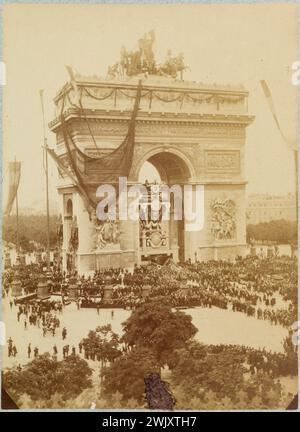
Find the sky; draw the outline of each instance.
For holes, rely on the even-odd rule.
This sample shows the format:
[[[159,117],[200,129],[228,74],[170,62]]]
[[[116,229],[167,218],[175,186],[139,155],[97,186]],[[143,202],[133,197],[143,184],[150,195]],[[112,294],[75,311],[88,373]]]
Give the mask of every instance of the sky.
[[[297,59],[297,10],[295,4],[189,5],[132,5],[6,4],[3,8],[3,59],[6,65],[6,84],[3,91],[3,144],[4,202],[6,197],[7,163],[15,157],[22,162],[22,174],[19,195],[19,206],[29,206],[34,202],[44,199],[45,191],[42,158],[43,130],[41,106],[39,90],[44,89],[46,124],[55,116],[53,98],[58,90],[69,79],[64,65],[70,65],[82,74],[105,76],[108,65],[114,64],[119,58],[120,47],[124,45],[129,49],[137,48],[137,39],[153,28],[157,34],[154,49],[157,60],[162,60],[170,47],[174,53],[184,52],[185,60],[191,71],[185,73],[184,79],[206,83],[231,84],[243,84],[250,93],[249,102],[249,114],[256,116],[254,123],[247,128],[246,153],[246,177],[248,181],[247,193],[260,193],[283,194],[294,191],[294,162],[292,153],[280,135],[265,100],[259,81],[264,78],[270,87],[282,129],[289,140],[296,143],[297,131],[297,89],[292,83],[292,65]],[[50,190],[56,199],[55,190],[57,171],[50,160]],[[55,135],[47,129],[48,145],[55,147]]]

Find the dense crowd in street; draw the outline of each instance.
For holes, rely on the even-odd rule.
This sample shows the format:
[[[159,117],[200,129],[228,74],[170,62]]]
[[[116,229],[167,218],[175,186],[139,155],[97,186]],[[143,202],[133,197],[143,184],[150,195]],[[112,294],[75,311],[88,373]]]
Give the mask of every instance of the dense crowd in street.
[[[93,362],[101,361],[101,353],[94,347],[86,344],[85,339],[77,339],[69,336],[70,324],[66,325],[65,316],[70,300],[70,284],[77,286],[77,295],[71,299],[74,301],[73,311],[89,307],[94,308],[96,316],[102,313],[101,308],[109,308],[112,322],[115,308],[132,309],[154,297],[163,297],[175,308],[191,308],[195,307],[228,309],[234,314],[239,312],[259,320],[266,320],[275,325],[281,325],[289,329],[297,319],[297,260],[285,256],[262,259],[255,257],[238,258],[235,262],[221,261],[175,263],[169,259],[164,265],[150,264],[134,268],[133,272],[123,269],[105,269],[87,277],[67,274],[54,269],[45,274],[49,290],[47,297],[39,298],[36,293],[42,269],[33,264],[7,270],[3,274],[3,291],[9,311],[23,331],[27,333],[26,343],[21,345],[11,337],[7,340],[7,352],[9,364],[16,364],[21,371],[25,362],[35,359],[42,353],[44,344],[39,344],[35,335],[39,333],[48,346],[47,350],[54,360],[78,355],[83,359]],[[275,352],[265,349],[258,349],[248,345],[205,345],[207,350],[216,353],[223,350],[230,351],[233,356],[241,356],[246,373],[250,376],[264,372],[274,378],[290,375],[291,365],[285,353]],[[17,270],[22,287],[22,296],[12,297],[12,284]],[[126,350],[126,346],[122,344],[121,349]],[[36,329],[32,334],[30,329]]]
[[[210,308],[214,306],[224,309],[241,312],[259,319],[268,320],[275,324],[280,324],[287,327],[296,321],[297,313],[297,260],[286,257],[279,257],[263,260],[251,257],[238,260],[234,263],[222,261],[214,261],[203,263],[186,263],[180,266],[171,263],[160,268],[154,267],[149,269],[140,267],[132,274],[124,274],[123,286],[114,289],[113,296],[116,302],[126,306],[138,304],[142,300],[144,301],[143,287],[151,287],[146,291],[148,296],[166,296],[172,303],[173,307],[190,307],[197,306]],[[278,297],[282,300],[283,307],[278,307],[277,302]]]
[[[297,365],[291,364],[291,359],[282,353],[278,353],[262,349],[258,350],[248,346],[240,345],[206,345],[205,348],[206,352],[215,354],[222,352],[229,352],[241,355],[245,371],[252,375],[262,372],[266,373],[275,378],[282,376],[292,375],[293,373],[297,374]],[[294,370],[295,366],[296,370]]]
[[[166,297],[174,307],[192,307],[196,306],[207,308],[216,307],[244,313],[248,315],[287,327],[297,320],[297,259],[284,256],[265,259],[254,257],[238,258],[235,262],[223,261],[195,262],[197,263],[186,262],[179,265],[170,260],[165,265],[161,266],[155,264],[137,267],[132,272],[122,269],[107,269],[95,272],[93,276],[76,276],[77,296],[77,307],[119,307],[132,309],[149,298],[160,296]],[[18,320],[21,313],[27,314],[30,308],[29,324],[41,325],[44,333],[48,331],[54,332],[59,325],[51,315],[51,308],[61,310],[68,297],[68,291],[70,276],[64,272],[60,272],[54,269],[48,278],[49,292],[61,295],[61,302],[42,301],[38,305],[36,301],[19,306]],[[39,277],[34,264],[20,268],[19,272],[24,294],[36,292]],[[3,276],[4,295],[8,293],[14,274],[14,269],[5,272]],[[105,291],[110,291],[109,296],[105,295]]]

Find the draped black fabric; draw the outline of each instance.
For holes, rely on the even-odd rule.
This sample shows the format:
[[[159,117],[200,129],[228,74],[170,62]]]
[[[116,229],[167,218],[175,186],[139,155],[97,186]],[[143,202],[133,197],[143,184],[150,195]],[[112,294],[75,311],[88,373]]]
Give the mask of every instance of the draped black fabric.
[[[97,204],[95,199],[91,194],[88,187],[89,183],[94,183],[94,179],[92,173],[96,173],[96,178],[99,183],[117,184],[119,176],[128,176],[131,168],[134,150],[135,132],[135,124],[141,96],[141,81],[139,81],[134,105],[126,136],[121,145],[109,154],[101,157],[92,158],[81,151],[73,140],[68,128],[63,112],[64,107],[64,103],[62,104],[61,115],[61,124],[63,137],[68,156],[68,160],[71,170],[67,168],[53,150],[46,149],[55,161],[59,169],[70,178],[77,189],[83,200],[86,208],[91,215],[91,209],[95,209]],[[84,161],[84,173],[78,167],[78,160]],[[81,109],[81,114],[85,115],[83,109]],[[84,120],[88,123],[86,115]],[[90,133],[92,133],[89,126]],[[94,137],[92,136],[94,142]]]
[[[79,184],[86,192],[87,196],[89,195],[86,188],[87,184],[97,181],[101,184],[105,183],[112,184],[117,184],[120,176],[128,176],[132,165],[135,137],[135,126],[141,95],[142,86],[140,80],[139,82],[134,105],[127,133],[121,145],[110,153],[100,157],[93,158],[87,155],[80,150],[72,138],[68,130],[66,122],[63,113],[61,113],[61,122],[63,135],[70,162]],[[84,162],[84,173],[81,172],[77,165],[77,157]],[[89,198],[89,200],[94,202],[93,198]],[[75,156],[73,151],[75,149]],[[92,136],[94,142],[94,137]]]
[[[70,146],[69,139],[66,128],[65,121],[63,114],[61,116],[61,120],[63,136],[68,155],[68,159],[70,163],[72,170],[73,173],[76,178],[77,182],[76,182],[78,187],[81,192],[81,194],[87,201],[92,207],[96,207],[96,203],[89,194],[86,186],[86,182],[84,180],[82,175],[77,167],[77,160],[76,155],[74,158],[74,154]]]
[[[46,147],[48,154],[52,157],[56,164],[59,171],[69,177],[73,184],[77,189],[79,193],[83,200],[85,206],[89,214],[91,214],[92,209],[95,208],[96,204],[90,197],[85,188],[82,188],[77,179],[72,171],[64,165],[53,149]]]
[[[138,111],[140,102],[142,86],[139,80],[134,106],[129,124],[128,131],[125,138],[120,146],[108,154],[103,156],[94,158],[87,155],[80,150],[68,132],[66,123],[62,122],[63,133],[69,138],[77,152],[87,164],[87,169],[93,165],[97,167],[97,170],[115,170],[116,172],[120,172],[124,175],[128,175],[131,167],[134,147],[135,129],[136,118]],[[84,110],[81,108],[81,112],[84,116],[89,128],[91,134],[91,130],[88,123],[88,120],[84,114]]]

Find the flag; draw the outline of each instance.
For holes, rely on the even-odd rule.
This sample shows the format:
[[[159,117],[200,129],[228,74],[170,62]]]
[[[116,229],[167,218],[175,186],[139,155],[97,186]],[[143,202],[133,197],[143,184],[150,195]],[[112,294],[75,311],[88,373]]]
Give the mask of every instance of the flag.
[[[281,135],[281,136],[285,142],[292,150],[296,151],[297,147],[286,138],[280,126],[276,112],[271,92],[265,80],[261,80],[260,82],[267,101],[270,110],[273,116],[273,118],[278,129]]]
[[[9,163],[9,187],[8,198],[6,206],[4,213],[5,216],[8,216],[11,212],[13,205],[14,201],[16,197],[19,185],[21,173],[21,162],[17,162],[15,161]]]

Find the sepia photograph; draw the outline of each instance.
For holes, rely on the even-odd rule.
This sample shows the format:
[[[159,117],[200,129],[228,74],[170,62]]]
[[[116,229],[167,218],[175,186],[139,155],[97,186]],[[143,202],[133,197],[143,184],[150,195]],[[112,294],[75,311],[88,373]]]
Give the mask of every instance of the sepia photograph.
[[[2,4],[1,98],[2,102],[2,268],[0,336],[2,401],[0,410],[198,411],[278,411],[298,409],[298,350],[299,340],[298,293],[298,93],[300,78],[298,55],[298,2],[179,4],[11,3]],[[107,427],[117,426],[109,416]]]

